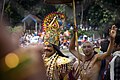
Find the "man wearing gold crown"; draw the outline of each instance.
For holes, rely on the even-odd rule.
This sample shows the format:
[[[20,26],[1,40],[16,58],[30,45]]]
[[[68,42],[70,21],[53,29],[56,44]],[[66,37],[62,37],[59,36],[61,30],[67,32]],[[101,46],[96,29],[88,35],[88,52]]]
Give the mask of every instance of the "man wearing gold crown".
[[[48,26],[44,26],[45,35],[44,38],[44,50],[43,59],[45,63],[46,71],[48,79],[49,80],[66,80],[70,79],[68,77],[68,75],[70,71],[72,66],[71,67],[72,61],[72,60],[65,55],[60,51],[59,44],[60,31],[60,27],[56,18],[56,16],[53,16],[53,19],[52,19],[50,24]]]
[[[59,47],[58,44],[59,46],[58,42],[59,44],[59,39],[57,39],[58,35],[50,33],[48,35],[47,32],[45,37],[44,38],[44,42],[45,40],[44,45],[44,50],[43,59],[45,63],[47,76],[48,76],[48,80],[67,80],[69,79],[68,75],[70,71],[72,68],[72,60],[65,55],[61,52]],[[54,37],[49,36],[52,35],[54,36]],[[55,35],[57,36],[55,36],[53,35]]]

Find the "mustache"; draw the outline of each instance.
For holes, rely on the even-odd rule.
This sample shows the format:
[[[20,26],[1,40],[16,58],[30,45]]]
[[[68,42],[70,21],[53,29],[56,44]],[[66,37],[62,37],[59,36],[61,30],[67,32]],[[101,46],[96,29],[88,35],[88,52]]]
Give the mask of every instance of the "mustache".
[[[45,51],[53,52],[52,51],[51,49],[45,49]]]

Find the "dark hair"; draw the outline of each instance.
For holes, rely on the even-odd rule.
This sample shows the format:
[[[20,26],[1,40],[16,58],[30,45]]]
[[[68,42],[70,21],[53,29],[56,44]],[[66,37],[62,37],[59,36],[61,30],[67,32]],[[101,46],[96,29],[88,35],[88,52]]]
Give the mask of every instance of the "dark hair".
[[[60,47],[56,45],[52,44],[54,49],[56,50],[58,55],[64,57],[68,58],[69,57],[65,55],[60,51]]]
[[[100,45],[101,47],[101,49],[100,50],[104,52],[106,52],[110,41],[107,39],[106,39],[102,41]]]
[[[111,26],[114,25],[117,27],[117,34],[120,34],[120,19],[116,19],[112,24],[105,28],[104,32],[105,34],[105,36],[109,36],[109,29],[111,29]]]
[[[120,19],[116,19],[114,23],[117,28],[120,29]]]
[[[120,19],[116,19],[115,24],[115,25],[117,28],[117,32],[115,40],[115,42],[118,46],[120,43]]]
[[[118,33],[115,38],[115,43],[118,45],[120,45],[120,34]]]

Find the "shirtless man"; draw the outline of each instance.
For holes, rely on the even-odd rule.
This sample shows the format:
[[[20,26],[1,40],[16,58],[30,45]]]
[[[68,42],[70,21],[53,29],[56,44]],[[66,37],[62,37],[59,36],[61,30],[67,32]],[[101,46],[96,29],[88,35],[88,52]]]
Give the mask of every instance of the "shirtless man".
[[[96,53],[93,49],[93,44],[87,41],[83,43],[83,45],[81,47],[83,51],[83,54],[80,54],[80,52],[78,56],[78,52],[75,48],[75,32],[74,30],[74,35],[71,41],[69,49],[72,54],[78,59],[80,60],[80,66],[76,67],[79,69],[75,71],[77,72],[75,73],[74,74],[74,78],[77,75],[81,75],[79,76],[77,76],[78,77],[80,77],[81,80],[98,80],[98,78],[100,70],[101,64],[101,60],[105,59],[106,57],[110,56],[110,55],[112,51],[115,38],[116,34],[116,28],[114,24],[112,27],[113,28],[111,28],[109,33],[110,37],[110,43],[108,48],[106,52],[102,54],[96,54]],[[78,78],[76,78],[77,80]]]

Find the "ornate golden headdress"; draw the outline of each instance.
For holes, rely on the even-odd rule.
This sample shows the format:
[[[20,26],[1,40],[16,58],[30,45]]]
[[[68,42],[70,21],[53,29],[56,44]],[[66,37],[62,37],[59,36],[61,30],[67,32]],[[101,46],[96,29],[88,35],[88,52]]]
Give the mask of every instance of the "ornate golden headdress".
[[[64,14],[55,12],[53,13],[48,14],[45,18],[44,18],[42,26],[43,26],[43,31],[45,32],[44,41],[45,43],[45,41],[49,42],[58,46],[59,45],[60,31],[61,33],[60,29],[61,29],[59,24],[59,20],[63,20],[61,22],[66,19],[65,18]]]

